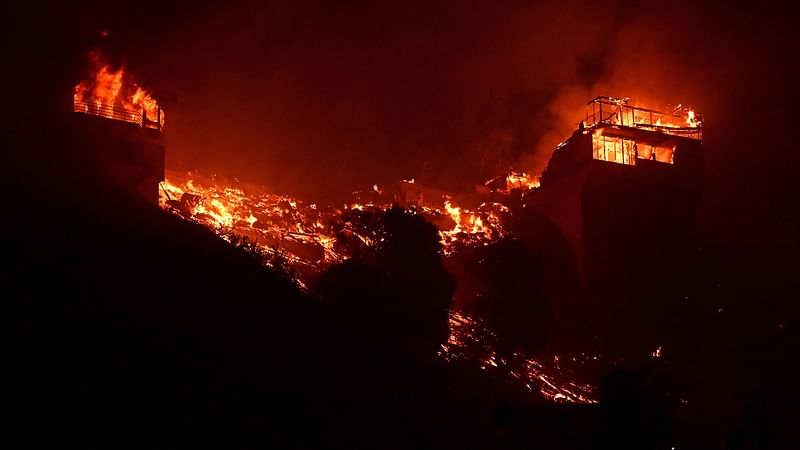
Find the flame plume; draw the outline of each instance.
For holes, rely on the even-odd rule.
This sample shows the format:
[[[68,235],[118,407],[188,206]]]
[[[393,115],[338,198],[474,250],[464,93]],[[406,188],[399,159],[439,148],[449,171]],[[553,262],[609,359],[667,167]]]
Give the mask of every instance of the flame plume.
[[[134,123],[144,126],[154,123],[162,129],[165,123],[165,114],[151,94],[129,79],[124,67],[114,69],[98,50],[89,53],[90,71],[90,76],[82,81],[75,87],[73,99],[75,112],[81,112]]]

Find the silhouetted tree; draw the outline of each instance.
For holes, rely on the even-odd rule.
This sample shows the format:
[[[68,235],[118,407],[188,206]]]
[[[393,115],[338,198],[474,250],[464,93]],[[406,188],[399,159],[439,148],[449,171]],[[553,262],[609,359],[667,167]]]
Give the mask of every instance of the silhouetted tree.
[[[370,239],[372,246],[360,249],[354,259],[333,267],[322,276],[316,286],[319,296],[334,309],[341,322],[359,333],[364,339],[382,341],[406,352],[433,356],[449,334],[448,316],[455,285],[454,279],[444,268],[441,261],[437,229],[412,211],[395,207],[385,211],[359,212],[349,218],[351,230]]]
[[[566,229],[556,224],[550,218],[535,207],[521,207],[524,200],[520,199],[519,204],[512,212],[503,219],[504,227],[525,247],[535,250],[540,270],[538,274],[538,284],[553,308],[553,320],[548,339],[548,349],[557,352],[565,352],[586,351],[595,345],[597,315],[593,309],[597,307],[592,296],[585,293],[583,279],[579,272],[579,264],[572,245],[565,235]]]
[[[515,239],[504,239],[477,251],[473,268],[481,284],[481,288],[476,301],[471,308],[475,314],[484,319],[486,323],[497,335],[496,351],[501,358],[509,358],[517,349],[529,355],[535,354],[543,348],[552,318],[552,311],[547,299],[538,285],[539,265],[536,255]]]
[[[348,260],[329,269],[316,283],[316,289],[322,299],[332,310],[339,323],[366,341],[370,340],[382,335],[393,338],[400,330],[394,329],[397,324],[396,317],[398,304],[403,300],[396,298],[398,291],[392,288],[392,280],[380,269],[361,260]]]

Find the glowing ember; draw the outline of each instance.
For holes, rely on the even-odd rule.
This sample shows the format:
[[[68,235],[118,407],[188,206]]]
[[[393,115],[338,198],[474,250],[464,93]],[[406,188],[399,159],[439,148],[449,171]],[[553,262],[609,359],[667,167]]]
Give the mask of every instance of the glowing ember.
[[[575,373],[564,366],[564,359],[577,366],[582,366],[598,360],[600,357],[566,357],[554,356],[550,358],[528,358],[516,353],[515,358],[519,359],[519,363],[514,365],[520,369],[508,371],[508,376],[529,390],[536,390],[544,397],[551,401],[565,403],[596,403],[594,388],[588,384],[575,382]],[[450,316],[450,334],[447,344],[442,345],[442,357],[447,361],[462,359],[475,359],[482,369],[499,367],[491,342],[496,337],[478,322],[454,310]]]
[[[271,194],[256,186],[238,184],[237,186],[222,185],[210,180],[199,181],[192,177],[171,173],[162,184],[160,204],[208,227],[223,236],[234,234],[246,237],[254,241],[259,248],[266,252],[282,251],[287,255],[291,263],[302,266],[321,267],[324,263],[341,261],[344,257],[333,250],[335,240],[326,224],[327,220],[315,205],[306,205],[302,201],[286,196]],[[333,210],[327,214],[335,215]]]
[[[454,225],[449,229],[439,231],[445,255],[450,255],[458,251],[459,247],[463,245],[470,246],[484,245],[505,235],[499,214],[509,210],[503,205],[495,203],[482,203],[479,207],[477,212],[457,206],[448,197],[443,203],[443,210],[427,208],[427,211],[435,215],[447,214]]]
[[[651,357],[654,358],[660,358],[662,354],[662,346],[658,346],[651,354]]]

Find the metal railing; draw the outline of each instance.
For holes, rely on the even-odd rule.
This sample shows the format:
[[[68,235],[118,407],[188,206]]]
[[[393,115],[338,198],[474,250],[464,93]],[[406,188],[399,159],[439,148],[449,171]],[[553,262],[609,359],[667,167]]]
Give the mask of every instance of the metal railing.
[[[699,114],[690,117],[688,109],[678,107],[674,113],[659,111],[627,105],[628,99],[620,99],[609,97],[598,97],[587,103],[585,122],[586,127],[594,127],[600,125],[615,125],[640,129],[702,140],[702,120]]]
[[[105,105],[99,102],[74,100],[74,106],[73,111],[79,113],[83,113],[107,118],[136,124],[141,127],[162,131],[162,125],[159,120],[151,120],[141,111],[131,110]]]

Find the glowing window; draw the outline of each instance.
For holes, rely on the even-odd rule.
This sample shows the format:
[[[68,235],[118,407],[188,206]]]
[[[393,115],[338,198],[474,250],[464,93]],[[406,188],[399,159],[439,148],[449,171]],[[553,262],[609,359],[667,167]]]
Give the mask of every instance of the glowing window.
[[[605,136],[596,132],[592,137],[594,159],[629,165],[636,165],[636,158],[662,162],[672,164],[674,155],[675,147],[664,147],[641,144],[629,139],[611,136]]]
[[[630,165],[636,165],[636,153],[634,141],[617,137],[605,136],[595,133],[592,138],[594,159]]]

